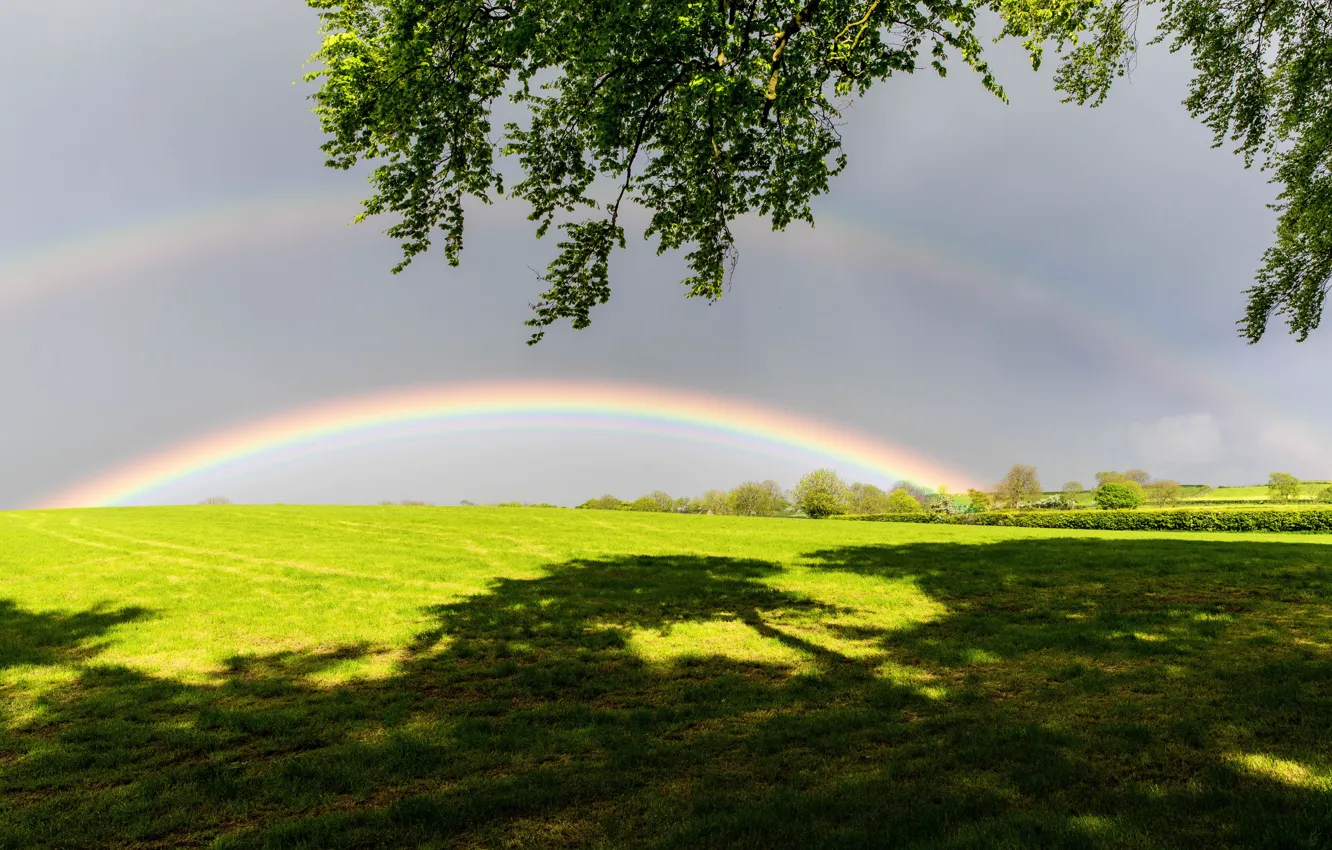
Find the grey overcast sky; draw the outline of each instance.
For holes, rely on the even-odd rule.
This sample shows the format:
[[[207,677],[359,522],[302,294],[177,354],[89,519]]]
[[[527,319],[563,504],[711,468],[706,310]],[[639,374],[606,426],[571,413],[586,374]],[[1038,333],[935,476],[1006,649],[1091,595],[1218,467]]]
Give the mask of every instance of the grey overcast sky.
[[[1270,237],[1272,187],[1211,138],[1180,106],[1190,70],[1182,57],[1148,48],[1131,78],[1097,111],[1059,103],[1046,75],[1033,75],[1012,43],[991,48],[1012,103],[1004,106],[958,69],[945,81],[924,73],[887,81],[849,109],[844,134],[851,165],[819,206],[819,226],[775,234],[745,221],[732,289],[714,306],[681,297],[681,262],[638,241],[613,261],[614,295],[585,332],[559,328],[531,349],[522,324],[553,245],[534,240],[523,209],[506,203],[477,212],[459,270],[430,255],[398,277],[387,273],[397,254],[379,222],[348,228],[365,175],[324,169],[302,64],[318,44],[317,18],[296,0],[5,0],[0,14],[0,382],[0,507],[24,507],[97,474],[205,433],[315,403],[408,386],[504,378],[624,381],[723,394],[848,426],[994,481],[1014,462],[1034,463],[1048,488],[1109,468],[1144,467],[1157,476],[1215,485],[1259,482],[1277,468],[1307,478],[1332,478],[1332,328],[1299,345],[1279,333],[1250,348],[1233,331],[1251,275]],[[379,499],[577,501],[608,491],[628,498],[656,488],[685,495],[759,476],[792,485],[807,463],[644,436],[517,431],[425,435],[345,447],[188,479],[144,497],[146,501],[193,501],[217,492],[239,501],[373,502]]]

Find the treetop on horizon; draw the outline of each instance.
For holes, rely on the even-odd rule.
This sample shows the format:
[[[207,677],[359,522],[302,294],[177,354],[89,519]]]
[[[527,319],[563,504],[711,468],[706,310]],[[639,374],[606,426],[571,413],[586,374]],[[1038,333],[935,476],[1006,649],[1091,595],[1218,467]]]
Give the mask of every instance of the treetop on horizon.
[[[529,202],[539,237],[553,225],[563,232],[529,324],[535,344],[557,320],[586,328],[592,308],[610,298],[609,254],[625,244],[623,204],[633,200],[650,214],[645,237],[656,237],[659,251],[687,249],[686,295],[717,300],[737,259],[732,221],[755,211],[780,230],[797,220],[813,222],[810,203],[846,165],[838,129],[843,104],[888,77],[927,65],[943,76],[952,61],[974,70],[983,88],[1005,97],[984,58],[977,22],[983,12],[999,16],[1001,37],[1018,39],[1038,69],[1049,45],[1058,57],[1055,86],[1070,101],[1098,106],[1137,54],[1139,13],[1155,3],[1161,12],[1158,33],[1151,41],[1190,53],[1195,71],[1185,106],[1211,129],[1217,146],[1232,141],[1248,167],[1257,159],[1279,187],[1277,232],[1250,289],[1239,332],[1251,343],[1261,339],[1272,316],[1281,316],[1300,341],[1319,325],[1332,267],[1332,5],[1291,0],[724,0],[649,2],[614,0],[306,0],[321,16],[325,35],[309,80],[320,80],[314,107],[327,134],[327,165],[346,170],[362,160],[377,161],[360,219],[387,212],[398,217],[386,232],[403,244],[399,272],[441,232],[445,257],[456,266],[463,243],[465,199],[508,195]],[[492,138],[494,102],[504,95],[527,110],[527,122],[505,124],[501,141]],[[507,188],[496,160],[514,156],[524,176]]]

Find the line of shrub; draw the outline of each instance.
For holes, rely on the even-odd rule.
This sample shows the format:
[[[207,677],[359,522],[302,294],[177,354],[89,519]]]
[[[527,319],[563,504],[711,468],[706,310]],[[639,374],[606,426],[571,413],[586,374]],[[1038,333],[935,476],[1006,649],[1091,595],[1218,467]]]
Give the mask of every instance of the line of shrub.
[[[887,514],[837,517],[844,520],[927,523],[1095,530],[1147,531],[1251,532],[1332,532],[1332,509],[1326,508],[1283,510],[1237,510],[1215,511],[1186,509],[992,512],[955,515],[929,514]]]

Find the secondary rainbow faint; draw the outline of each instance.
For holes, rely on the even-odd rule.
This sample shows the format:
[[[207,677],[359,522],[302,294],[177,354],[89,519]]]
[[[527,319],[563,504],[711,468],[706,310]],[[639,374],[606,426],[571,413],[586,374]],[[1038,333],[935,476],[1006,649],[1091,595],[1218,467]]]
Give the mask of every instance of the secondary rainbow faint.
[[[425,387],[352,397],[294,410],[186,441],[74,486],[36,506],[56,508],[110,506],[145,502],[155,493],[201,475],[257,463],[270,463],[315,451],[329,451],[348,444],[391,439],[405,435],[505,429],[607,431],[661,436],[733,446],[745,450],[839,467],[843,473],[868,473],[882,484],[904,479],[933,489],[943,485],[955,490],[978,485],[975,477],[911,450],[834,424],[727,397],[635,384],[560,382],[489,382]]]
[[[288,197],[245,198],[201,208],[180,210],[116,227],[49,240],[15,254],[0,257],[0,309],[16,307],[127,275],[139,275],[152,268],[194,258],[211,251],[232,250],[239,244],[283,243],[307,234],[332,233],[334,228],[350,223],[358,211],[356,198],[343,194],[319,194]]]
[[[143,220],[125,226],[48,241],[19,254],[0,258],[0,311],[32,303],[233,246],[267,242],[289,242],[302,236],[342,232],[360,210],[354,195],[324,194],[286,197],[245,198]],[[796,226],[783,233],[780,245],[806,259],[842,260],[853,256],[868,266],[888,264],[897,271],[910,270],[925,279],[1002,303],[1017,303],[1088,340],[1111,359],[1130,363],[1141,373],[1203,403],[1204,408],[1244,419],[1276,406],[1255,398],[1251,387],[1242,391],[1204,364],[1189,364],[1182,354],[1134,331],[1130,322],[1117,321],[1099,305],[1079,305],[1065,293],[1001,274],[913,240],[902,240],[882,229],[821,211],[818,231]],[[482,206],[468,215],[483,222],[509,221],[506,206]],[[736,225],[755,239],[772,237],[756,222],[746,219]]]

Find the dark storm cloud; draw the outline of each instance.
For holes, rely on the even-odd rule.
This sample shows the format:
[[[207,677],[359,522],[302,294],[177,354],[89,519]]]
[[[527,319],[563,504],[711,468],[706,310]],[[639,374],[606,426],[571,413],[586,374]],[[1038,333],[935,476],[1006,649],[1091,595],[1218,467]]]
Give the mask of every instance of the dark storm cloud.
[[[1277,464],[1309,477],[1332,475],[1319,423],[1332,411],[1325,372],[1327,333],[1300,347],[1278,337],[1251,349],[1232,333],[1247,282],[1269,236],[1271,188],[1210,142],[1179,106],[1188,67],[1159,50],[1145,54],[1134,77],[1099,111],[1066,106],[1007,47],[999,48],[1012,105],[1001,105],[960,72],[941,82],[924,74],[884,83],[847,112],[848,173],[836,183],[818,228],[774,235],[746,223],[732,291],[713,306],[681,298],[679,259],[637,243],[615,260],[616,293],[587,332],[554,332],[537,348],[524,347],[526,310],[553,245],[533,240],[522,209],[505,203],[476,215],[460,270],[429,256],[398,277],[387,275],[395,250],[376,225],[297,228],[104,275],[106,280],[0,312],[0,372],[6,391],[0,426],[0,504],[17,506],[83,476],[190,435],[303,404],[392,386],[491,377],[613,378],[731,393],[843,422],[995,478],[1014,461],[1035,462],[1051,485],[1108,467],[1151,463],[1153,471],[1216,483],[1258,480]],[[318,128],[297,78],[317,39],[314,15],[295,4],[64,3],[21,2],[0,8],[0,75],[25,82],[0,89],[0,107],[23,130],[0,139],[0,258],[29,254],[68,236],[260,197],[286,198],[360,192],[358,176],[322,169]],[[462,449],[436,441],[425,464],[387,447],[233,481],[252,498],[454,497],[577,498],[607,489],[698,488],[759,474],[755,459],[706,454],[706,469],[686,469],[628,440],[583,442],[580,464],[522,464],[548,444],[516,437]],[[1209,457],[1170,451],[1188,426],[1218,443]],[[889,238],[912,250],[901,256],[866,243]],[[1197,372],[1199,387],[1170,375]]]

